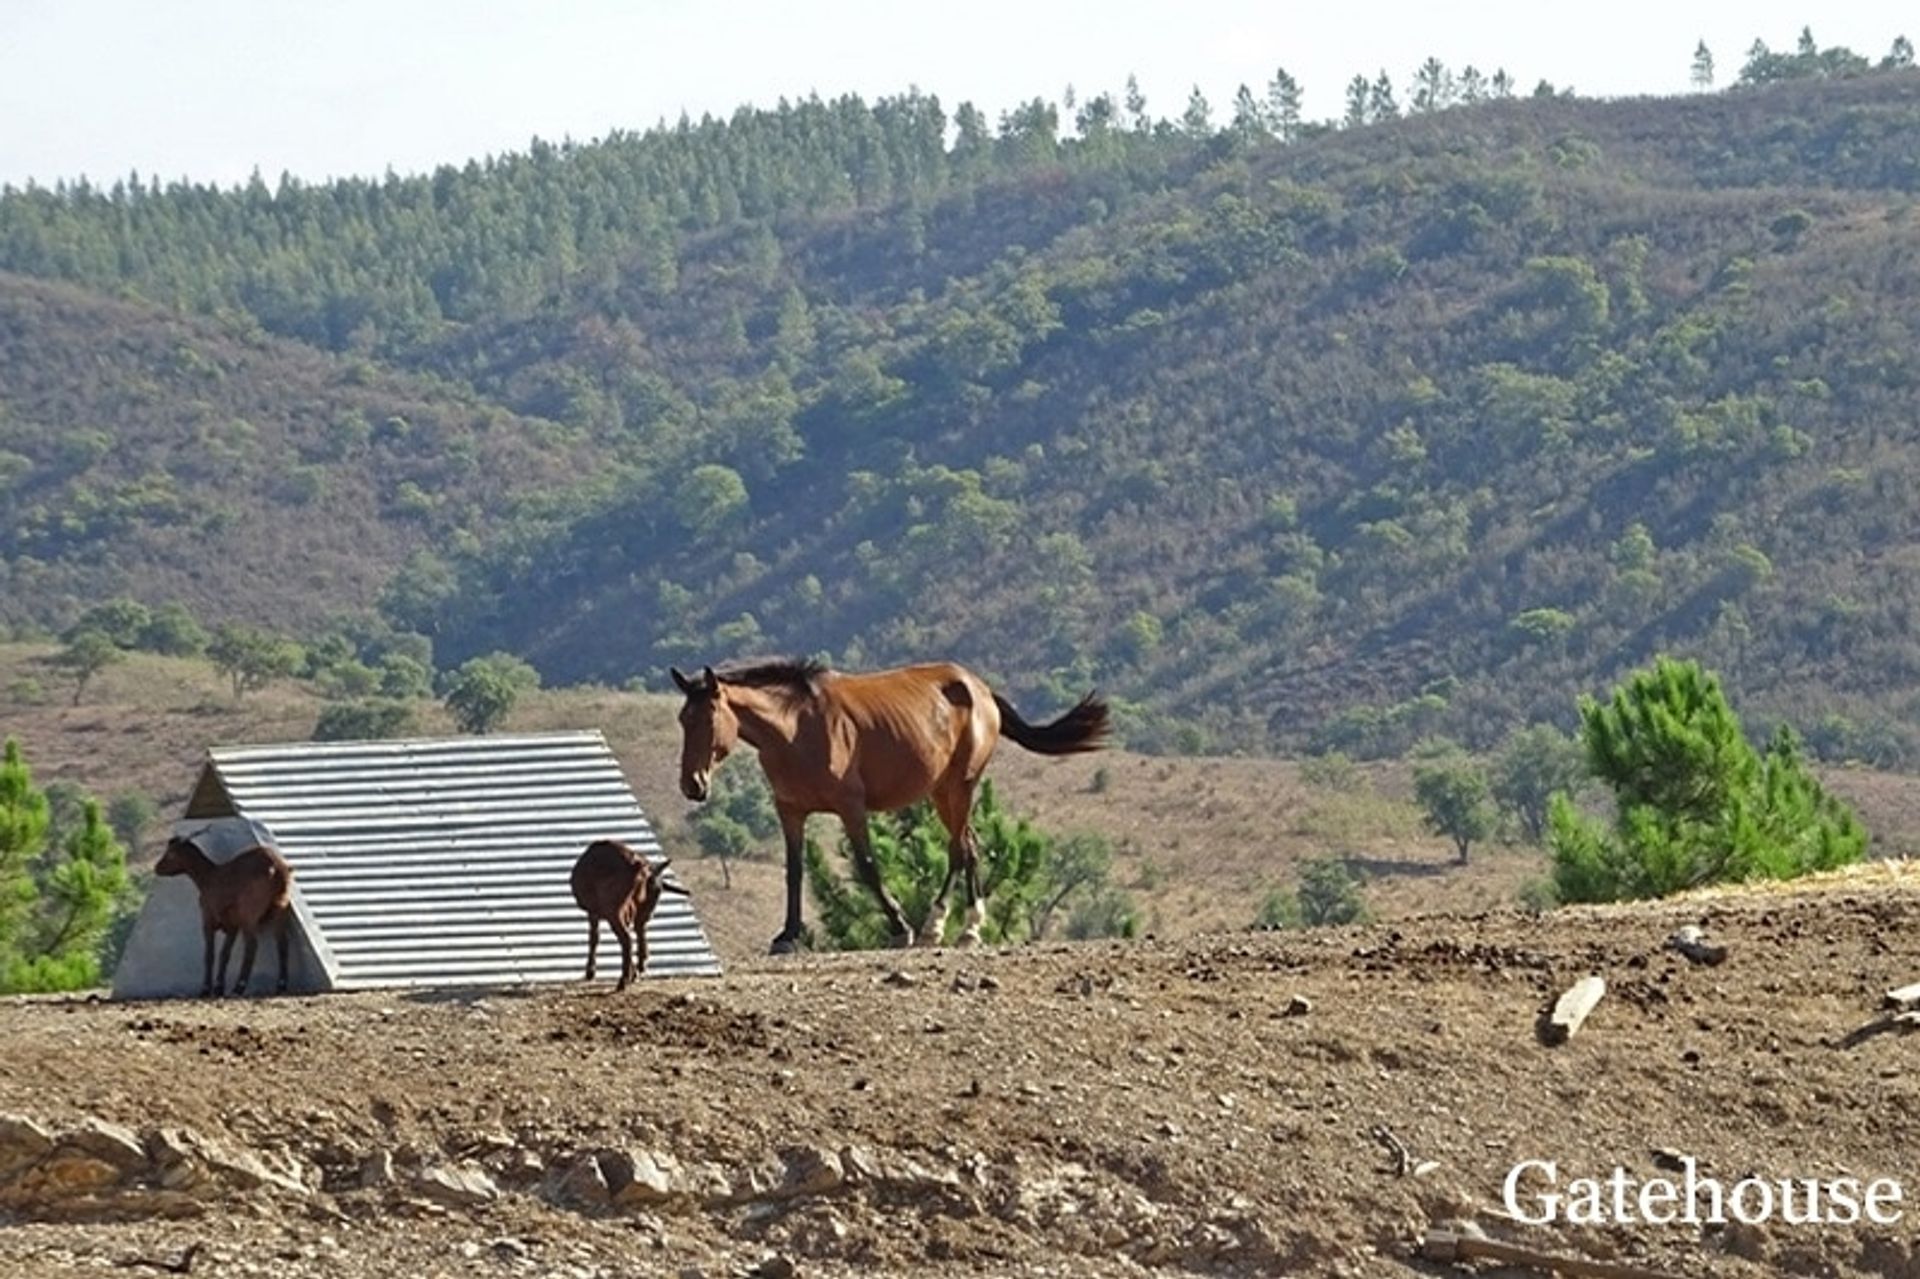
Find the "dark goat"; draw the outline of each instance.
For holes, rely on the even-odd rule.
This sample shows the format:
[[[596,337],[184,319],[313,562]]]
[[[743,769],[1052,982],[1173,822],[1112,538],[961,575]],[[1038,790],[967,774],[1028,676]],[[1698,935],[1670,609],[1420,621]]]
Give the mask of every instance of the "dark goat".
[[[288,982],[288,927],[293,870],[277,850],[267,845],[252,845],[225,862],[215,863],[189,838],[173,837],[155,867],[156,875],[187,875],[199,893],[204,939],[204,997],[221,995],[235,935],[245,935],[242,966],[232,994],[244,994],[254,966],[260,932],[273,928],[280,966],[276,993],[285,993]],[[218,982],[214,970],[215,932],[228,934],[219,956]]]
[[[573,866],[570,883],[575,901],[589,918],[589,939],[585,980],[595,978],[599,925],[605,919],[621,945],[622,971],[615,990],[623,990],[644,971],[647,959],[646,927],[663,893],[690,896],[683,887],[666,883],[663,877],[670,858],[653,867],[643,854],[618,841],[598,840],[590,844]]]

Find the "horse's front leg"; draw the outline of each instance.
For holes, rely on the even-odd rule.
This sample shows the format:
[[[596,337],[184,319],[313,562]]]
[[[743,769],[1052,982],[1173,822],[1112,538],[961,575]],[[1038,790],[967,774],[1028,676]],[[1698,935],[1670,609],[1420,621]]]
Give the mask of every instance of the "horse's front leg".
[[[908,947],[913,944],[914,932],[898,903],[887,890],[872,850],[867,815],[863,808],[841,814],[853,852],[856,870],[861,880],[878,901],[889,926],[892,943],[897,947]]]
[[[792,953],[799,949],[802,935],[802,896],[804,865],[804,831],[808,812],[776,803],[785,845],[786,859],[786,913],[783,928],[770,945],[770,954],[777,955]]]

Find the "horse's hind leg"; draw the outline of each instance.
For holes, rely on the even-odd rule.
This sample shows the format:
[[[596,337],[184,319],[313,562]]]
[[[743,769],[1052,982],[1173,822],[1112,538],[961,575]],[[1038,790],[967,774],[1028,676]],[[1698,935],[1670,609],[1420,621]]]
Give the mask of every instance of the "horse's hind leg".
[[[964,946],[978,944],[982,939],[982,927],[986,914],[985,894],[981,883],[977,847],[969,830],[966,845],[964,872],[968,905],[966,913],[967,922],[959,938],[959,944]]]
[[[842,818],[853,853],[856,871],[864,884],[877,900],[888,922],[893,943],[896,947],[907,947],[913,945],[914,933],[897,902],[886,889],[880,870],[872,852],[867,816],[864,810],[856,810],[850,813],[843,813]]]
[[[918,942],[919,946],[937,946],[943,941],[949,893],[956,876],[973,856],[973,836],[970,824],[972,786],[951,777],[937,786],[933,794],[935,807],[949,835],[947,870],[922,925]],[[979,938],[976,927],[970,940],[978,942]]]
[[[596,974],[597,949],[599,936],[600,921],[598,915],[588,914],[589,936],[584,980],[592,981]]]

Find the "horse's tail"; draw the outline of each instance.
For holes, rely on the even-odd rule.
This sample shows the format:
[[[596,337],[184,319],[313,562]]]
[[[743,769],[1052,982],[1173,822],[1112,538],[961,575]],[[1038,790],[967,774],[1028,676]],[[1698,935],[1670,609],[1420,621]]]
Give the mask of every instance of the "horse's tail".
[[[1090,692],[1073,707],[1055,720],[1042,725],[1030,725],[1005,698],[996,693],[994,699],[1001,716],[1003,734],[1026,750],[1049,755],[1059,755],[1092,751],[1103,747],[1111,727],[1108,705]]]

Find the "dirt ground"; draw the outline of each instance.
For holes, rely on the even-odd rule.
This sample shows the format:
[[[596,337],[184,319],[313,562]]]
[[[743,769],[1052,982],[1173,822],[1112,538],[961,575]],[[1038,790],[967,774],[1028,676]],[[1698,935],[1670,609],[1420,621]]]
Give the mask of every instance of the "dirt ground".
[[[193,1244],[192,1275],[344,1276],[1123,1275],[1142,1273],[1391,1276],[1449,1273],[1409,1252],[1422,1230],[1459,1220],[1527,1246],[1684,1276],[1920,1275],[1920,1204],[1897,1226],[1525,1226],[1501,1217],[1502,1179],[1523,1158],[1554,1159],[1566,1176],[1657,1175],[1657,1151],[1694,1155],[1707,1176],[1896,1178],[1920,1196],[1920,1036],[1852,1033],[1874,1021],[1883,992],[1920,979],[1920,870],[1879,863],[1805,890],[1723,893],[1656,906],[1432,916],[1324,932],[756,960],[719,979],[651,980],[624,994],[584,986],[143,1004],[47,999],[0,1002],[0,1205],[0,1276],[159,1274]],[[5,1166],[7,1122],[55,1134],[91,1120],[126,1126],[152,1149],[182,1128],[276,1175],[170,1195],[138,1169],[88,1193],[35,1198]],[[1605,976],[1609,992],[1573,1040],[1548,1048],[1535,1023],[1557,992],[1588,972]],[[1662,944],[1684,922],[1732,948],[1723,966],[1693,966]]]

